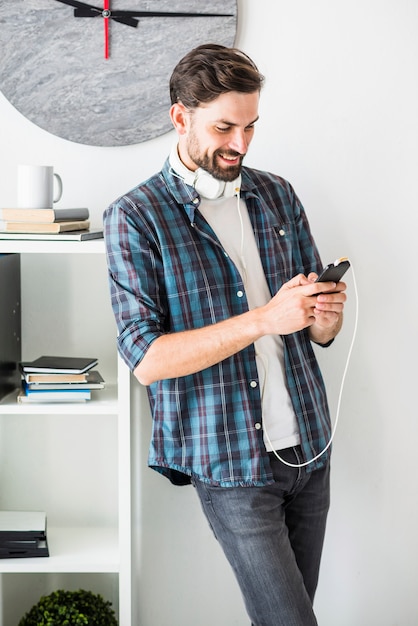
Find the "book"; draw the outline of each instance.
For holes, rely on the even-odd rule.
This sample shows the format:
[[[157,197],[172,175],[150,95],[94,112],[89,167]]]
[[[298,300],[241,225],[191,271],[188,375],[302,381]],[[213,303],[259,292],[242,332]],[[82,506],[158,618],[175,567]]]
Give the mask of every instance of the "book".
[[[68,384],[74,383],[81,384],[85,383],[87,380],[88,373],[79,374],[61,373],[34,373],[26,372],[22,370],[21,374],[24,380],[29,384]]]
[[[98,362],[97,358],[58,356],[42,356],[32,361],[24,361],[20,362],[20,368],[23,373],[50,373],[73,374],[82,374],[96,366]]]
[[[103,229],[87,229],[89,230],[70,231],[55,233],[12,233],[0,232],[0,240],[31,240],[54,241],[85,241],[95,239],[103,239]]]
[[[68,389],[50,390],[31,390],[25,384],[23,389],[18,395],[18,403],[32,403],[37,402],[41,403],[50,402],[77,402],[89,400],[91,399],[91,393],[90,389],[80,390],[73,389],[67,390]]]
[[[0,209],[0,220],[15,222],[24,222],[47,223],[67,221],[77,221],[89,219],[89,208],[79,207],[81,208],[43,208],[39,209],[11,208],[6,208]]]
[[[0,221],[0,231],[8,233],[53,233],[53,234],[70,231],[74,231],[87,230],[91,223],[87,220],[82,220],[80,221],[66,221],[47,223],[23,222]]]
[[[96,384],[99,383],[101,384],[105,382],[97,370],[90,370],[85,373],[78,374],[60,373],[35,373],[21,372],[21,374],[26,383],[33,385],[58,384],[79,384],[92,383]]]
[[[25,378],[25,382],[27,389],[34,390],[57,390],[74,389],[78,390],[93,389],[103,389],[105,386],[105,381],[97,370],[92,370],[85,374],[75,375],[62,375],[62,382],[45,382],[42,377],[50,378],[55,375],[41,374],[36,375],[32,374],[27,374]],[[66,376],[71,378],[79,376],[85,379],[80,382],[69,382],[64,380]],[[37,382],[28,382],[27,378],[34,376],[38,379],[42,379]]]

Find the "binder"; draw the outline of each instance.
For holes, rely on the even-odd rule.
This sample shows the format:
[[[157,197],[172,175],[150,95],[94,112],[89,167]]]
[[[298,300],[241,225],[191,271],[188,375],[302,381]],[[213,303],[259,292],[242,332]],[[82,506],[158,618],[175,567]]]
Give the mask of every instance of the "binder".
[[[20,373],[18,364],[21,359],[21,305],[20,272],[20,254],[0,254],[0,400],[15,389],[20,387]]]

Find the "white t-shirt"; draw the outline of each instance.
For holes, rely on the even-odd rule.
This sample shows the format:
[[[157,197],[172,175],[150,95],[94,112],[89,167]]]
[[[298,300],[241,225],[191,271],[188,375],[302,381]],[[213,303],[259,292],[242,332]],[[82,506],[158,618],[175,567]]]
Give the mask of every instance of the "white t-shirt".
[[[252,309],[266,304],[271,298],[245,202],[235,196],[209,200],[202,197],[199,209],[216,234],[225,250],[236,266],[241,275],[245,287],[249,308]],[[260,384],[260,390],[262,405],[264,441],[268,451],[284,449],[301,443],[295,415],[285,382],[284,373],[283,342],[279,335],[266,335],[255,341],[256,361]]]

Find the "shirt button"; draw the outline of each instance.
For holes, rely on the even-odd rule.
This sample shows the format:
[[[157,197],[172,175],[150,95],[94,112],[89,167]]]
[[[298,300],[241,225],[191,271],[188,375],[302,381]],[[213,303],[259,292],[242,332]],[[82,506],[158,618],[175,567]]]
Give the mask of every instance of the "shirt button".
[[[255,425],[255,429],[258,430],[260,430],[262,427],[261,423],[256,423]]]
[[[242,298],[244,294],[244,292],[240,290],[237,293],[237,297],[240,298]]]
[[[250,387],[255,388],[259,385],[258,384],[257,381],[253,380],[250,383]]]
[[[279,234],[280,236],[284,236],[285,235],[285,231],[282,229],[280,229]]]

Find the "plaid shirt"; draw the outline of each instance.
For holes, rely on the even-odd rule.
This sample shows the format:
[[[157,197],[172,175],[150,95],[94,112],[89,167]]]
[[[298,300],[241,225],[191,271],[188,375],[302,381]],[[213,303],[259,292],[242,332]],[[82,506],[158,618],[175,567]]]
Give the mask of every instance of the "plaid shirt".
[[[173,173],[167,160],[162,171],[112,204],[104,214],[105,237],[112,304],[118,328],[118,350],[132,371],[137,366],[154,340],[162,335],[202,327],[248,311],[245,289],[239,272],[198,210],[200,199],[196,191]],[[263,441],[261,404],[254,344],[213,366],[191,375],[158,381],[147,388],[153,419],[153,430],[148,462],[150,466],[167,476],[176,484],[188,484],[192,475],[218,486],[259,486],[273,482],[268,455]],[[321,263],[303,208],[289,183],[275,175],[243,167],[242,173],[241,196],[246,202],[267,281],[272,295],[287,281],[299,273],[320,272]],[[323,450],[330,437],[330,422],[324,385],[308,334],[308,330],[283,336],[286,382],[299,427],[304,460],[311,459]],[[308,471],[322,466],[328,458],[328,451],[307,467]]]

